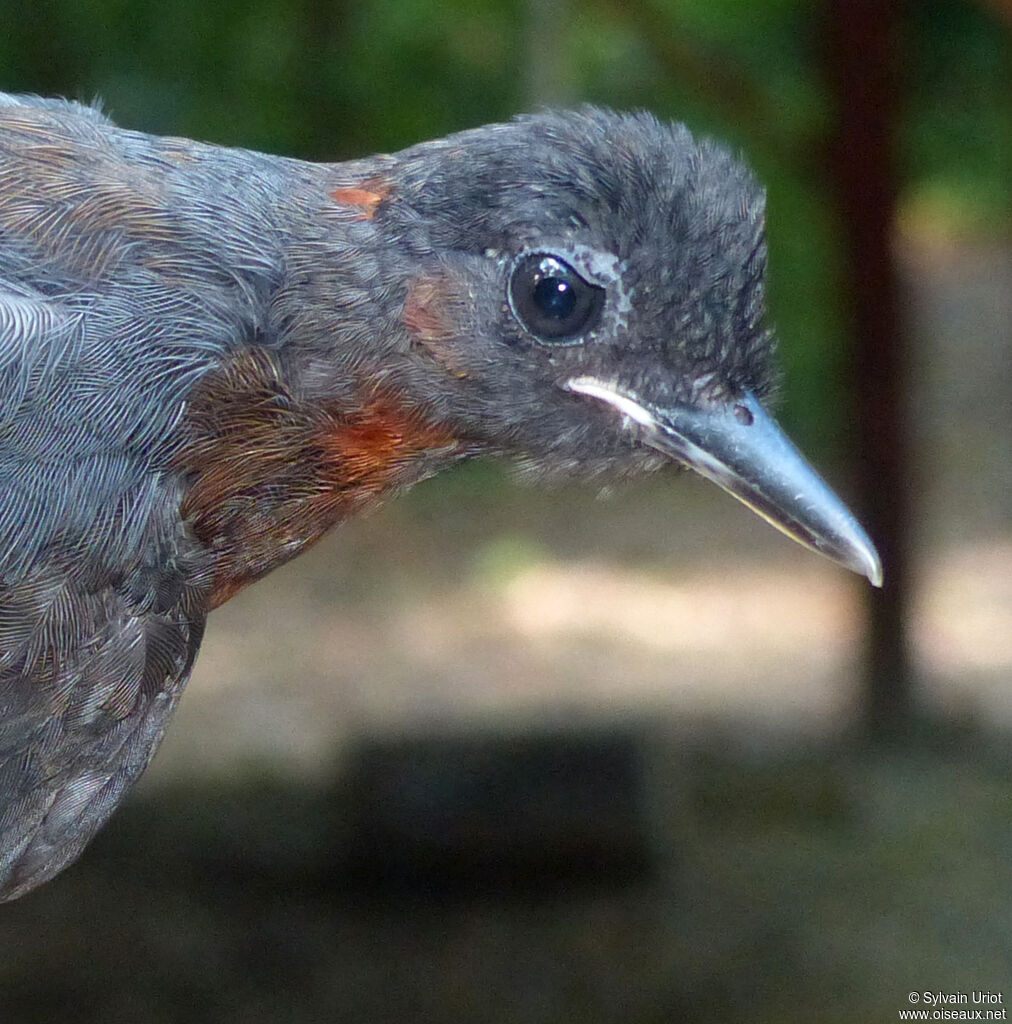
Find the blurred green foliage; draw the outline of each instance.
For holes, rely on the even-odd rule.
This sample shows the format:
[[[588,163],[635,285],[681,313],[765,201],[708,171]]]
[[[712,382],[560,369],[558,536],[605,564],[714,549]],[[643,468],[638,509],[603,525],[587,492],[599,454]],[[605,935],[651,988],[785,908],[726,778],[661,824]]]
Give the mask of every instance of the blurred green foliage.
[[[0,89],[99,99],[120,124],[314,158],[341,158],[396,148],[557,100],[645,108],[726,140],[744,152],[768,187],[772,315],[781,336],[786,381],[784,419],[808,446],[831,448],[837,437],[843,337],[837,289],[838,241],[824,172],[834,117],[825,81],[822,5],[806,0],[517,0],[173,0],[159,5],[123,0],[0,0]],[[897,48],[898,81],[904,91],[899,159],[905,210],[916,229],[1007,231],[1012,213],[1012,65],[1009,27],[981,5],[955,0],[923,0],[908,6]],[[553,95],[537,95],[543,82],[552,82]]]

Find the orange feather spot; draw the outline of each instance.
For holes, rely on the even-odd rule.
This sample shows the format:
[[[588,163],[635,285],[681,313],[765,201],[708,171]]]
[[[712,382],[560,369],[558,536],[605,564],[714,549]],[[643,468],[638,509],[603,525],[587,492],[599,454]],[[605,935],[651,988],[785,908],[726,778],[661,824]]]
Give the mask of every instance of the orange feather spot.
[[[450,321],[449,312],[450,297],[444,280],[439,277],[418,278],[409,284],[403,312],[403,322],[411,334],[420,342],[433,342],[448,341],[456,336],[457,331]]]
[[[380,500],[387,492],[420,480],[456,457],[461,447],[451,432],[404,407],[393,396],[379,393],[366,394],[354,408],[329,408],[321,403],[295,400],[272,353],[247,348],[204,380],[190,397],[186,428],[189,439],[175,463],[192,481],[182,505],[182,516],[213,558],[212,608],[318,540],[332,526]]]
[[[462,303],[450,280],[442,275],[414,279],[409,283],[402,316],[402,320],[413,340],[441,365],[450,374],[458,378],[466,377],[468,373],[465,361],[466,346],[461,346],[456,340],[468,331],[463,321]]]
[[[385,199],[389,192],[389,187],[380,182],[370,181],[358,187],[341,187],[331,191],[331,197],[340,204],[362,208],[360,219],[372,219],[380,203]]]

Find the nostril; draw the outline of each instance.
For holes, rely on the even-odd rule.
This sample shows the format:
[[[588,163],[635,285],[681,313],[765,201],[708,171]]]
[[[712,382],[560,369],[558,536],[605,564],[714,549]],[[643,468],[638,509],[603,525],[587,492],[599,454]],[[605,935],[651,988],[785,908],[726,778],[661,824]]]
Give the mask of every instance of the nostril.
[[[751,426],[754,421],[754,416],[750,409],[744,405],[740,404],[736,404],[733,408],[733,412],[737,420],[744,426]]]

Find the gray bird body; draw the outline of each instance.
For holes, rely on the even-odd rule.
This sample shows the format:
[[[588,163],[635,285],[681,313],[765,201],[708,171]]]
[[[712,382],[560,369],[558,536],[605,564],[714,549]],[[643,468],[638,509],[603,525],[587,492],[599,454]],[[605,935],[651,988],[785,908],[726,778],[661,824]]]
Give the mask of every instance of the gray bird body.
[[[788,532],[875,579],[871,545],[826,489],[800,510],[782,496],[811,472],[785,448],[776,471],[751,479],[749,439],[735,423],[764,415],[757,403],[770,388],[772,339],[763,322],[763,194],[746,170],[715,143],[696,143],[683,127],[593,110],[532,116],[368,160],[321,165],[120,130],[94,109],[60,101],[0,96],[0,899],[20,896],[72,862],[146,766],[188,677],[210,608],[299,552],[335,523],[462,458],[485,453],[508,455],[537,471],[599,477],[685,462],[724,485]],[[574,294],[592,313],[578,332],[566,333],[571,301]],[[718,419],[716,463],[698,456]],[[705,427],[684,424],[704,410]]]

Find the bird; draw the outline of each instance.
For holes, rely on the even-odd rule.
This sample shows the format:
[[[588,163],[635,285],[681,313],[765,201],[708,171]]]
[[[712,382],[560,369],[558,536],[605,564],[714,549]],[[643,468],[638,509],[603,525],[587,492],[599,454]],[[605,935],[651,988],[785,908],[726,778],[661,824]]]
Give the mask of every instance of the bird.
[[[0,94],[0,900],[19,898],[72,864],[144,771],[186,686],[211,610],[315,542],[330,528],[454,464],[478,456],[505,457],[533,479],[575,478],[605,482],[671,467],[692,469],[718,484],[793,538],[881,585],[881,559],[856,519],[782,432],[768,408],[778,385],[774,333],[765,320],[765,194],[750,170],[723,145],[645,113],[619,113],[596,107],[541,111],[370,158],[322,164],[118,128],[100,107],[57,98]]]

